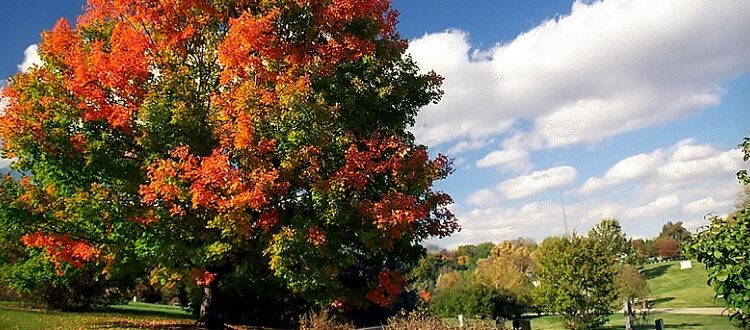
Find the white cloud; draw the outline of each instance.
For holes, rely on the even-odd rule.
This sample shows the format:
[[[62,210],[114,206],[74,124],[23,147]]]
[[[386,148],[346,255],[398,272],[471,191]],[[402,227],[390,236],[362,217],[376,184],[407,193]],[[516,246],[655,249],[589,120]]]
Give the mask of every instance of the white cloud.
[[[560,187],[571,183],[577,179],[578,173],[575,168],[568,166],[560,166],[540,171],[536,171],[528,175],[521,176],[501,182],[498,186],[498,190],[502,193],[504,197],[512,199],[527,197],[555,187]]]
[[[742,155],[739,149],[720,151],[709,145],[703,144],[696,144],[694,140],[688,139],[679,142],[667,150],[658,149],[650,153],[644,153],[625,158],[614,165],[601,177],[593,177],[588,179],[577,192],[583,195],[587,195],[610,187],[627,183],[645,182],[646,186],[659,191],[665,188],[672,188],[693,183],[697,184],[704,183],[713,178],[733,178],[735,173],[742,165]]]
[[[500,199],[500,197],[497,193],[490,189],[481,189],[471,194],[467,199],[470,204],[477,206],[482,206],[486,207],[493,204],[497,203]]]
[[[498,44],[486,50],[472,50],[468,34],[457,30],[428,34],[411,42],[408,50],[424,70],[434,70],[446,78],[444,88],[446,93],[442,102],[422,111],[413,130],[420,142],[432,145],[470,141],[503,134],[521,120],[529,120],[534,124],[525,132],[527,145],[534,148],[554,147],[578,143],[594,143],[615,135],[676,120],[719,104],[723,93],[720,84],[750,70],[750,2],[741,0],[713,2],[697,0],[609,0],[590,3],[574,2],[571,14],[545,22],[505,44]]]
[[[28,46],[24,51],[24,59],[22,63],[17,66],[19,71],[26,72],[35,66],[39,66],[43,64],[39,56],[38,51],[38,45],[34,44]]]
[[[476,166],[480,168],[494,167],[498,167],[519,172],[524,172],[531,169],[531,164],[528,151],[521,149],[504,149],[490,152],[482,158],[476,161]]]
[[[675,210],[680,205],[680,200],[678,196],[674,195],[668,195],[664,196],[661,196],[656,200],[646,205],[630,208],[626,210],[624,216],[627,218],[640,218],[640,219],[655,215],[659,215],[669,211]]]
[[[617,218],[627,234],[639,237],[651,238],[657,235],[662,225],[668,221],[683,221],[687,229],[692,230],[707,223],[704,217],[707,213],[725,214],[730,211],[741,186],[736,180],[735,171],[743,165],[742,156],[738,149],[723,150],[688,139],[669,146],[623,159],[611,167],[604,176],[596,179],[606,183],[607,187],[617,187],[603,193],[590,195],[572,194],[566,198],[566,209],[569,231],[585,232],[603,218]],[[444,240],[432,242],[448,247],[471,243],[475,244],[485,241],[500,241],[521,236],[531,236],[539,240],[551,235],[558,235],[564,233],[562,207],[556,199],[548,201],[538,201],[516,206],[508,198],[544,187],[555,186],[567,180],[553,181],[566,175],[540,175],[541,172],[553,173],[557,171],[574,173],[571,169],[565,170],[561,167],[538,172],[505,181],[507,191],[487,189],[477,191],[467,199],[468,204],[475,208],[467,210],[455,209],[464,230]],[[666,169],[680,173],[676,175]]]
[[[653,173],[656,167],[664,162],[664,155],[661,149],[648,154],[643,153],[623,159],[610,168],[602,178],[589,178],[578,191],[583,194],[589,194],[603,189],[607,187],[625,182],[629,180],[640,179]]]
[[[447,152],[448,155],[461,153],[467,151],[479,149],[484,147],[494,142],[494,139],[488,138],[479,138],[477,139],[466,140],[460,141],[452,146]]]
[[[659,174],[665,178],[671,181],[677,182],[699,178],[704,180],[719,175],[736,172],[741,167],[742,161],[742,152],[738,149],[727,151],[726,152],[718,153],[714,150],[700,158],[695,158],[688,160],[678,160],[674,156],[672,161],[658,168]]]
[[[707,197],[701,199],[695,200],[686,204],[683,208],[683,212],[687,213],[700,214],[706,214],[717,211],[733,204],[730,200],[725,200],[721,202],[717,202],[713,197]]]

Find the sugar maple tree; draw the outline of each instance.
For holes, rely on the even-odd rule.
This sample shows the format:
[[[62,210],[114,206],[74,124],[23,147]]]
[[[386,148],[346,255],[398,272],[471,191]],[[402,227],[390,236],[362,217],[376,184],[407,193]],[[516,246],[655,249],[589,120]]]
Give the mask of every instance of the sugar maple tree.
[[[14,168],[27,176],[19,181],[22,193],[15,206],[34,216],[19,219],[29,231],[22,241],[27,245],[44,249],[55,263],[112,262],[124,258],[125,245],[161,269],[190,276],[204,289],[200,323],[207,326],[218,325],[214,297],[220,278],[248,258],[265,258],[273,273],[313,302],[344,308],[393,304],[405,280],[399,269],[419,254],[418,242],[428,237],[448,235],[458,229],[454,216],[446,209],[451,197],[433,189],[432,184],[450,173],[450,162],[442,156],[432,159],[405,129],[413,125],[418,109],[441,98],[439,75],[422,73],[405,53],[406,43],[395,31],[396,15],[386,0],[90,0],[75,27],[63,19],[44,35],[39,49],[43,65],[13,77],[4,94],[9,104],[0,120],[3,156],[15,159]]]

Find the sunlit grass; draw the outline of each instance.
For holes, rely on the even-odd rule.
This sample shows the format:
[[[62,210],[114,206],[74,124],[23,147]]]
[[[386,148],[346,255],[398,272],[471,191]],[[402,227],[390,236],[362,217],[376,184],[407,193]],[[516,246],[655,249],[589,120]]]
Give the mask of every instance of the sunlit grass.
[[[648,285],[651,292],[650,296],[655,301],[654,308],[679,307],[726,307],[725,303],[720,299],[714,299],[714,291],[706,284],[707,278],[707,274],[704,265],[694,261],[692,262],[693,268],[681,270],[679,261],[673,261],[646,265],[644,268],[644,273],[648,279]]]
[[[126,305],[116,305],[101,311],[86,313],[78,313],[54,311],[35,309],[12,303],[1,303],[0,308],[0,329],[139,329],[143,328],[158,329],[188,329],[193,328],[195,322],[190,314],[177,307],[153,304],[133,303]]]

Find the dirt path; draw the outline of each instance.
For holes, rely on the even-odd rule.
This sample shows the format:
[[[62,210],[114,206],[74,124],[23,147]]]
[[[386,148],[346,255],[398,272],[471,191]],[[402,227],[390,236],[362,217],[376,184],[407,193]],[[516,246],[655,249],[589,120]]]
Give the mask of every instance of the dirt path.
[[[704,308],[654,308],[649,311],[652,313],[679,314],[702,315],[727,315],[727,312],[725,308],[706,307]],[[635,311],[640,312],[640,309]]]

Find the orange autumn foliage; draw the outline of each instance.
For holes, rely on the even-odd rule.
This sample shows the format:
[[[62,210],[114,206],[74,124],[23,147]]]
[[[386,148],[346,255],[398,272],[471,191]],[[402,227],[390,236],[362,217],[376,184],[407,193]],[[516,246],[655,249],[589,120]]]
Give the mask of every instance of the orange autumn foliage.
[[[51,31],[44,33],[40,53],[54,63],[60,64],[65,86],[72,94],[77,103],[77,107],[82,111],[82,118],[87,121],[105,120],[114,128],[128,132],[132,130],[133,113],[136,111],[146,92],[143,88],[143,84],[150,74],[148,70],[149,63],[146,54],[149,45],[148,38],[128,24],[121,22],[115,25],[108,46],[102,41],[94,41],[87,45],[65,19],[61,19]]]
[[[216,280],[217,274],[213,272],[206,271],[204,270],[194,269],[191,271],[191,275],[195,280],[196,285],[201,286],[207,286]]]
[[[53,234],[46,234],[42,232],[29,234],[22,236],[22,243],[27,246],[32,247],[43,248],[49,258],[54,264],[59,275],[62,271],[62,262],[68,263],[79,269],[86,262],[95,260],[99,255],[100,251],[86,241],[73,239],[69,235]]]

